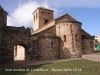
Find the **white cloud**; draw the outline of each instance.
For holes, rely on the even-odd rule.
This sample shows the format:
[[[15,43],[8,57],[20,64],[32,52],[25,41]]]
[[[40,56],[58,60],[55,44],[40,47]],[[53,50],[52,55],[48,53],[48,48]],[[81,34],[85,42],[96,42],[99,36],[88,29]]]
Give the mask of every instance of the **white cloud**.
[[[33,18],[32,13],[37,7],[42,6],[49,8],[50,6],[50,9],[53,9],[55,14],[55,16],[56,18],[59,14],[60,13],[64,11],[63,9],[62,10],[58,8],[67,8],[68,8],[68,9],[77,7],[84,8],[82,7],[89,8],[100,8],[100,0],[62,0],[64,1],[60,0],[40,0],[42,1],[37,0],[37,2],[35,1],[30,0],[26,3],[22,3],[22,0],[19,0],[18,8],[17,8],[10,13],[11,14],[7,16],[8,20],[7,18],[7,25],[10,26],[23,26],[28,27],[32,26],[32,20]]]
[[[19,5],[17,9],[16,8],[13,12],[12,11],[8,17],[7,15],[7,25],[10,26],[22,26],[29,27],[32,25],[32,21],[33,17],[32,14],[35,9],[40,6],[44,6],[48,7],[48,5],[46,3],[42,4],[44,3],[40,4],[35,1],[28,1],[30,2]],[[29,25],[30,25],[30,26],[29,26]]]
[[[42,2],[42,6],[47,7],[45,8],[49,8],[48,3],[48,2],[49,1],[45,0],[43,1]]]
[[[13,19],[11,17],[7,16],[7,24],[12,25],[13,27],[14,24]]]

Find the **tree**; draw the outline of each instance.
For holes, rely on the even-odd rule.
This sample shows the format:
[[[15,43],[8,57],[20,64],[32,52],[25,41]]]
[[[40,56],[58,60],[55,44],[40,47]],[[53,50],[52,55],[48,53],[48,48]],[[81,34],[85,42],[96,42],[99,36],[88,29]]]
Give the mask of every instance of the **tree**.
[[[98,44],[99,46],[99,41],[96,39],[94,39],[94,44],[96,48],[97,46]]]

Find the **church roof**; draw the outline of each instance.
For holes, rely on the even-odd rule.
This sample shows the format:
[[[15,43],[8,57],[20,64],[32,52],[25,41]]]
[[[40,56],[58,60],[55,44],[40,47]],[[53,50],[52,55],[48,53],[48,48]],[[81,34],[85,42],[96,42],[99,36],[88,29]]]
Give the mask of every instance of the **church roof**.
[[[68,14],[67,13],[61,16],[56,19],[55,18],[56,23],[65,22],[73,22],[76,23],[74,22],[82,24],[81,22],[77,21]]]
[[[43,9],[52,11],[54,11],[50,9],[42,6],[37,8],[38,9]]]
[[[86,34],[84,35],[82,35],[82,39],[93,39],[95,38],[88,33],[82,29],[80,30]]]
[[[40,9],[48,10],[49,11],[53,11],[54,13],[54,11],[48,8],[41,6],[42,7],[38,7],[32,14],[37,10]]]

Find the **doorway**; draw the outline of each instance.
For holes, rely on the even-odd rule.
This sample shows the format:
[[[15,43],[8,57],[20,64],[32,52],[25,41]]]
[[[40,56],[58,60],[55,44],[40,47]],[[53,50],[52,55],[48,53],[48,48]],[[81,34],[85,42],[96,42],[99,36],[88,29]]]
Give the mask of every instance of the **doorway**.
[[[14,45],[14,61],[17,60],[25,60],[25,48],[24,47],[20,45],[16,45],[15,47]]]

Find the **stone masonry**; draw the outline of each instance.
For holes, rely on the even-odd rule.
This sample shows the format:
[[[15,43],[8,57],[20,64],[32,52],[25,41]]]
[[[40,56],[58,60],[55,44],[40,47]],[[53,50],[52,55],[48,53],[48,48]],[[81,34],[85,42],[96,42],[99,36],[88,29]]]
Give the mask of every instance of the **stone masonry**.
[[[82,23],[77,21],[69,15],[67,14],[61,16],[56,19],[54,19],[53,13],[54,11],[50,9],[48,9],[44,7],[39,7],[32,13],[33,17],[33,23],[34,27],[30,29],[30,28],[21,27],[17,27],[7,26],[7,13],[0,5],[0,62],[13,62],[14,60],[14,55],[15,55],[14,51],[14,47],[16,47],[18,45],[23,46],[25,49],[25,57],[24,55],[26,61],[39,60],[47,60],[60,59],[64,59],[75,58],[82,57],[83,54],[88,54],[94,52],[93,43],[93,39],[95,39],[81,28]]]

